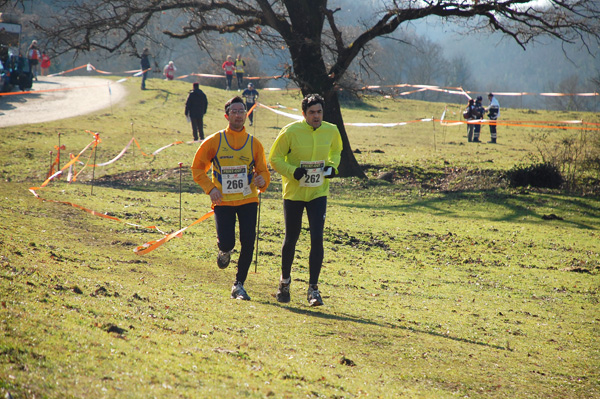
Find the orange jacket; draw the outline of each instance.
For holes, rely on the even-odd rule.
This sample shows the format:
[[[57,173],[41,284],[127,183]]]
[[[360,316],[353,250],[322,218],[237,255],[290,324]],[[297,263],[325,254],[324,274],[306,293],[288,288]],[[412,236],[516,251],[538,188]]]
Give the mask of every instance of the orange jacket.
[[[207,173],[212,168],[212,161],[216,154],[219,147],[219,136],[221,132],[216,132],[205,139],[196,152],[191,168],[194,181],[199,184],[205,193],[209,194],[212,189],[216,187]],[[264,148],[258,139],[254,136],[254,142],[253,151],[255,166],[255,172],[263,177],[266,185],[259,190],[265,192],[270,182],[270,175],[267,166]],[[239,132],[234,131],[227,128],[225,131],[228,143],[235,149],[241,148],[247,140],[248,133],[244,129]],[[255,196],[240,200],[228,201],[223,201],[222,205],[227,206],[236,206],[254,202],[258,202],[258,198]]]

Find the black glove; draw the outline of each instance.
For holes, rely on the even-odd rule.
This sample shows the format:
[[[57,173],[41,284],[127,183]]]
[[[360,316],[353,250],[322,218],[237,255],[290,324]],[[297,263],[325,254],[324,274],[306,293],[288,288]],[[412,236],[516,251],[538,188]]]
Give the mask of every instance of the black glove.
[[[296,168],[293,174],[293,176],[296,180],[300,180],[303,177],[307,175],[307,171],[305,168],[301,167],[297,168]]]
[[[336,172],[334,167],[330,166],[325,166],[324,169],[324,177],[327,178],[331,178],[336,176]]]

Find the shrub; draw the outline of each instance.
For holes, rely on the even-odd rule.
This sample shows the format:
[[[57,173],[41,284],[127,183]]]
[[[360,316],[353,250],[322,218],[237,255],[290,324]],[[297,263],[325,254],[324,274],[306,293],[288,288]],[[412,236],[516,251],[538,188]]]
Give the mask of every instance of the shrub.
[[[516,166],[507,172],[507,176],[510,186],[515,187],[523,187],[527,186],[543,188],[549,188],[554,189],[558,188],[563,184],[564,180],[559,170],[556,166],[549,163],[541,163],[527,166]]]

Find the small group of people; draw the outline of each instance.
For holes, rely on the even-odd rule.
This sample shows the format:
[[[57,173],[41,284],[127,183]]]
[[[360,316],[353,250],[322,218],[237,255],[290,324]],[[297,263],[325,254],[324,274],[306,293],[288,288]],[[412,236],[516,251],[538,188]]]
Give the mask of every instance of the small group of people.
[[[483,107],[482,102],[482,96],[478,96],[476,100],[470,99],[469,100],[467,107],[463,113],[463,117],[469,121],[475,121],[483,119],[485,112],[491,122],[489,123],[491,140],[490,139],[489,143],[497,144],[497,133],[495,121],[500,117],[500,108],[498,100],[495,98],[494,94],[490,92],[488,98],[490,103],[487,108]],[[481,125],[480,123],[467,123],[467,136],[468,142],[480,142],[479,137],[480,137]]]
[[[146,83],[148,76],[149,71],[152,69],[150,59],[151,54],[149,48],[144,48],[140,56],[140,64],[142,80],[141,83],[141,90],[146,90]],[[175,77],[175,73],[177,70],[173,61],[169,61],[163,68],[163,75],[166,80],[173,80]],[[158,64],[155,63],[155,64],[158,69]]]
[[[290,303],[291,270],[295,254],[296,245],[300,235],[304,210],[308,217],[311,241],[309,259],[309,278],[307,290],[307,301],[310,306],[321,306],[323,302],[318,286],[324,256],[323,235],[329,189],[328,178],[335,177],[341,157],[342,143],[340,133],[335,125],[323,121],[324,101],[319,94],[309,94],[302,101],[302,120],[291,123],[283,128],[270,149],[268,161],[273,169],[282,176],[283,198],[283,215],[285,226],[285,235],[281,252],[281,272],[275,296],[278,302]],[[226,128],[207,137],[197,149],[191,168],[194,180],[210,198],[214,212],[218,249],[217,264],[220,269],[228,268],[236,241],[235,228],[239,222],[239,238],[241,246],[234,283],[231,289],[231,299],[250,300],[245,286],[254,251],[258,206],[260,199],[259,193],[265,192],[270,183],[270,175],[263,145],[244,128],[248,110],[241,97],[237,96],[226,102],[224,118],[229,122]],[[212,169],[210,177],[206,174]]]
[[[235,61],[231,55],[228,55],[226,60],[222,65],[222,69],[224,70],[226,79],[226,89],[231,90],[234,74],[236,74],[238,91],[241,91],[243,84],[245,62],[242,58],[241,54],[238,54]],[[148,48],[145,47],[140,57],[141,58],[140,62],[142,73],[142,82],[141,89],[145,91],[145,84],[148,72],[151,68],[149,59],[150,53]],[[175,73],[177,69],[173,61],[169,61],[163,68],[163,75],[166,80],[173,80],[175,77]]]
[[[238,54],[236,60],[234,61],[232,55],[227,55],[226,60],[222,65],[222,69],[224,70],[226,79],[226,90],[231,90],[234,72],[237,78],[237,82],[238,92],[239,92],[243,86],[244,68],[246,65],[245,61],[242,59],[241,54]]]
[[[29,69],[32,75],[33,80],[38,81],[37,76],[46,76],[48,72],[51,65],[51,60],[45,51],[40,51],[37,40],[33,40],[27,50],[27,57]]]

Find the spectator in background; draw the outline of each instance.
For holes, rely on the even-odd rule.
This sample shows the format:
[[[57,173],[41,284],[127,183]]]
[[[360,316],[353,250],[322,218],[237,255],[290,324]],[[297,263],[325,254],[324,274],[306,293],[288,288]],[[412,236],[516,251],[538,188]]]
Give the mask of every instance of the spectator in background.
[[[475,104],[473,111],[473,119],[476,120],[482,120],[485,109],[482,105],[482,96],[478,96],[476,99]],[[472,142],[480,142],[479,138],[481,129],[481,125],[482,124],[479,123],[475,124],[474,133]]]
[[[255,89],[253,83],[249,83],[247,88],[243,91],[242,95],[246,100],[246,106],[247,110],[250,110],[255,104],[259,96],[259,94]],[[253,111],[250,111],[249,115],[248,115],[250,122],[250,126],[254,125],[253,124]]]
[[[186,117],[190,120],[192,127],[194,141],[204,140],[203,123],[203,117],[207,110],[208,101],[206,95],[199,87],[199,83],[193,83],[193,90],[190,92],[186,101],[185,112]]]
[[[149,59],[150,53],[148,48],[144,48],[142,53],[141,56],[140,64],[142,72],[142,75],[141,90],[146,90],[146,86],[145,84],[147,79],[148,73],[151,68],[150,60]]]
[[[243,86],[244,67],[246,66],[246,62],[242,60],[241,55],[242,54],[238,54],[235,63],[234,63],[237,80],[238,92],[240,91]]]
[[[231,90],[232,80],[235,67],[232,56],[228,55],[226,60],[222,65],[222,69],[224,70],[226,78],[226,90]]]
[[[33,40],[28,49],[27,55],[29,66],[29,70],[32,74],[32,78],[37,81],[37,76],[39,73],[39,62],[41,58],[41,53],[38,48],[38,44],[37,40]]]
[[[500,108],[499,103],[492,92],[488,93],[488,98],[490,102],[489,106],[484,111],[488,112],[488,116],[490,120],[490,126],[489,124],[490,129],[491,141],[488,143],[496,143],[497,138],[496,123],[495,121],[499,118],[500,114]]]
[[[173,80],[175,75],[176,68],[173,61],[169,61],[169,63],[164,67],[163,74],[165,76],[166,80]]]
[[[41,76],[47,76],[48,74],[49,68],[51,65],[51,60],[49,56],[47,55],[45,51],[42,52],[40,67],[41,65]]]
[[[470,124],[469,121],[472,121],[474,118],[474,112],[475,102],[473,99],[469,99],[467,107],[463,113],[463,117],[467,120],[467,132],[468,142],[472,142],[473,138],[473,134],[475,126],[474,124]]]

